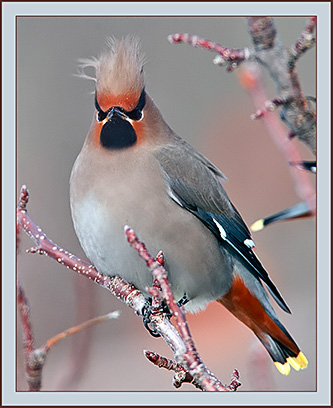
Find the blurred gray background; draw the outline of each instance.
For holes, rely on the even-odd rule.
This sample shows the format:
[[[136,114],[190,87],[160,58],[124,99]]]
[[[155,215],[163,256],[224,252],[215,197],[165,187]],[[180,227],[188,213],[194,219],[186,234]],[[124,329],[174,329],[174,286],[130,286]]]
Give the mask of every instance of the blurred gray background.
[[[271,214],[298,202],[286,162],[260,121],[252,122],[248,116],[256,110],[251,99],[239,83],[235,73],[229,73],[212,63],[213,53],[186,45],[172,45],[166,40],[169,33],[188,32],[234,48],[251,46],[245,19],[238,17],[177,18],[173,17],[17,17],[17,193],[23,183],[30,191],[29,215],[53,241],[78,256],[85,258],[72,227],[69,204],[69,179],[72,166],[80,150],[94,114],[93,96],[94,82],[76,78],[78,59],[99,55],[104,48],[106,36],[121,37],[128,34],[137,35],[142,41],[142,48],[146,56],[147,91],[153,98],[171,127],[215,163],[230,180],[224,185],[230,197],[249,225],[259,218]],[[144,348],[172,358],[172,353],[161,339],[153,339],[144,328],[140,318],[105,290],[45,257],[27,254],[23,251],[34,243],[23,236],[18,260],[18,270],[31,306],[36,345],[40,346],[50,337],[88,318],[115,310],[122,310],[120,319],[99,325],[58,344],[49,354],[43,377],[43,390],[134,391],[173,391],[171,373],[151,365],[143,356]],[[275,225],[254,234],[258,255],[294,313],[289,316],[274,306],[280,318],[308,358],[310,367],[300,372],[292,371],[288,378],[279,374],[267,353],[252,333],[219,304],[212,304],[202,313],[189,316],[190,327],[197,347],[205,363],[226,384],[234,368],[240,370],[242,386],[240,392],[252,390],[311,391],[316,390],[316,310],[315,219],[306,219]],[[275,21],[280,37],[286,46],[293,45],[306,24],[306,17],[279,17]],[[315,50],[311,50],[299,62],[297,66],[305,95],[315,95]],[[17,331],[18,360],[17,367],[17,390],[27,390],[24,375],[20,322],[18,318]],[[265,74],[265,83],[269,97],[275,96],[272,81]],[[306,148],[296,141],[304,159],[313,159]],[[191,385],[184,385],[180,391],[195,391]]]

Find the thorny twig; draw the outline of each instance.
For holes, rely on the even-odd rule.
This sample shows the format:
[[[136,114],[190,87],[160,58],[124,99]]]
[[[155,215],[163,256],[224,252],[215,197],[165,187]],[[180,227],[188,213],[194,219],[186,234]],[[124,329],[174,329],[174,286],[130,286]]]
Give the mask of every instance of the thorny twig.
[[[274,109],[278,106],[282,107],[280,117],[289,128],[290,133],[306,144],[314,155],[316,151],[316,110],[310,100],[305,97],[302,91],[295,65],[296,60],[315,44],[315,37],[316,17],[311,17],[303,33],[291,50],[283,46],[278,37],[273,19],[269,17],[248,17],[247,21],[254,48],[234,49],[222,46],[211,41],[203,39],[195,35],[190,35],[185,33],[169,35],[168,40],[173,43],[186,43],[213,51],[219,55],[213,61],[220,65],[227,65],[227,71],[231,71],[241,63],[246,60],[256,61],[266,68],[275,84],[278,94],[273,100],[266,103],[266,108],[263,104],[254,118],[263,116],[266,111]]]
[[[167,279],[166,272],[163,266],[163,254],[157,254],[158,261],[150,256],[143,243],[139,241],[134,231],[127,227],[126,232],[127,237],[132,246],[137,250],[140,256],[144,258],[154,277],[157,281],[153,290],[157,304],[159,296],[159,286],[162,290],[164,297],[176,321],[179,333],[164,314],[158,313],[151,315],[151,324],[162,337],[173,351],[175,356],[185,367],[202,389],[216,391],[235,391],[234,378],[229,386],[224,386],[204,365],[197,352],[190,334],[184,312],[178,306],[174,298]],[[49,256],[68,268],[92,280],[110,291],[140,315],[146,302],[144,295],[140,291],[117,276],[110,277],[100,274],[93,265],[90,265],[64,250],[50,240],[41,229],[31,219],[27,213],[27,206],[29,195],[26,186],[22,186],[17,211],[17,222],[37,245],[26,252],[43,254]],[[40,352],[37,357],[42,361],[45,357]]]

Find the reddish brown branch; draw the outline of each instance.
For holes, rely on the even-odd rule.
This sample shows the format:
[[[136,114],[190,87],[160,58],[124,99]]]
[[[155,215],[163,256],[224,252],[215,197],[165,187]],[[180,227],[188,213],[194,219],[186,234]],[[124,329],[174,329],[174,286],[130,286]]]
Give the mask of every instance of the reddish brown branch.
[[[46,353],[55,345],[60,341],[72,335],[80,332],[85,329],[112,319],[117,319],[121,313],[119,311],[115,311],[107,314],[90,319],[78,325],[72,327],[60,333],[48,340],[40,349]]]
[[[315,37],[316,17],[311,17],[302,35],[291,50],[284,47],[278,38],[274,22],[271,17],[262,16],[260,17],[248,17],[247,22],[252,41],[255,49],[236,49],[228,48],[211,41],[203,39],[195,35],[190,35],[185,33],[169,35],[168,38],[171,43],[188,43],[194,46],[201,47],[216,52],[219,57],[213,61],[221,65],[227,65],[227,70],[231,71],[244,61],[249,60],[255,61],[265,67],[275,84],[278,94],[273,100],[268,102],[268,106],[260,105],[254,118],[263,117],[266,110],[274,110],[278,105],[282,107],[280,118],[288,127],[291,133],[305,144],[316,155],[316,110],[312,103],[304,96],[295,66],[296,60],[315,44]]]
[[[146,263],[147,266],[158,281],[161,287],[163,293],[163,297],[176,321],[178,330],[185,344],[185,350],[175,353],[175,357],[179,364],[185,367],[188,372],[203,389],[209,391],[231,391],[227,387],[222,384],[207,368],[201,360],[194,344],[184,312],[178,305],[174,297],[167,278],[167,273],[163,266],[154,259],[149,253],[143,242],[139,241],[137,235],[130,227],[126,226],[125,231],[128,241]]]
[[[79,325],[70,328],[48,340],[44,345],[36,349],[34,346],[33,332],[30,320],[30,308],[22,286],[18,281],[17,286],[17,297],[23,332],[23,342],[25,362],[25,372],[29,390],[35,392],[40,391],[42,384],[42,375],[47,355],[51,348],[61,340],[94,325],[119,317],[119,313],[118,311],[110,313],[106,315],[97,317],[89,320]]]
[[[23,344],[24,354],[25,370],[26,378],[29,387],[29,391],[39,391],[41,387],[41,371],[43,367],[44,363],[44,358],[38,358],[34,354],[34,343],[33,332],[30,319],[30,307],[22,286],[19,280],[17,280],[17,299],[20,317],[21,318],[22,326]]]
[[[295,65],[296,60],[308,49],[315,43],[314,31],[316,23],[315,18],[311,18],[306,29],[303,33],[293,49],[289,50],[283,46],[278,38],[273,19],[269,17],[249,17],[247,20],[249,29],[255,49],[255,52],[251,54],[255,60],[267,69],[268,72],[275,84],[278,94],[276,98],[283,101],[280,117],[283,122],[288,126],[290,133],[298,137],[299,140],[306,144],[314,155],[316,152],[316,114],[315,107],[308,101],[303,93]],[[263,109],[261,104],[258,108]]]
[[[287,162],[301,162],[301,156],[295,144],[288,140],[284,129],[281,123],[275,115],[271,112],[267,112],[261,117],[272,138],[283,154]],[[257,108],[259,108],[264,105],[267,100],[267,97],[264,88],[260,70],[258,66],[254,64],[248,64],[239,75],[240,82],[249,92]],[[294,167],[290,167],[290,171],[295,187],[296,192],[301,199],[306,202],[309,209],[315,215],[316,208],[315,191],[308,174],[309,173],[297,171]]]
[[[246,59],[252,59],[265,66],[274,80],[280,93],[274,99],[270,100],[266,97],[259,76],[259,71],[256,67],[242,76],[241,82],[250,92],[258,109],[256,113],[252,115],[252,119],[263,118],[265,125],[282,151],[288,162],[300,162],[301,158],[295,146],[287,141],[281,123],[270,112],[274,111],[277,107],[282,106],[281,116],[289,128],[292,135],[297,136],[315,153],[316,147],[315,133],[316,121],[315,112],[303,94],[296,70],[294,68],[290,69],[289,54],[277,39],[277,35],[273,19],[268,17],[249,17],[247,20],[250,33],[256,50],[235,50],[223,47],[216,43],[186,34],[175,34],[168,37],[171,43],[187,43],[217,52],[224,62],[234,63],[238,64]],[[291,170],[297,193],[307,205],[306,213],[315,213],[315,192],[307,175]],[[305,52],[307,41],[310,34],[314,38],[316,19],[310,18],[308,25],[295,47],[296,52],[298,56]]]
[[[46,235],[31,219],[27,213],[26,208],[29,195],[25,185],[21,190],[20,199],[17,210],[17,222],[24,230],[27,234],[35,243],[36,247],[31,248],[26,252],[33,253],[37,253],[46,255],[75,272],[84,276],[112,292],[115,296],[119,298],[131,307],[139,314],[145,302],[144,296],[132,285],[130,285],[118,277],[111,277],[100,274],[95,267],[82,260],[65,250],[50,240]]]
[[[237,369],[235,369],[232,374],[231,378],[231,382],[230,383],[227,387],[229,391],[237,391],[238,387],[242,385],[241,384],[239,380],[239,373]]]
[[[152,363],[158,367],[166,369],[170,371],[174,371],[175,373],[173,380],[173,384],[176,388],[180,388],[183,383],[191,383],[197,388],[203,390],[200,385],[196,383],[194,379],[183,366],[173,360],[169,359],[165,357],[161,356],[157,353],[145,350],[144,353],[145,357]]]
[[[235,390],[224,386],[204,365],[197,352],[190,334],[184,312],[177,306],[168,282],[166,272],[163,266],[164,259],[163,254],[159,253],[156,260],[150,256],[143,243],[138,240],[133,230],[127,228],[126,233],[131,244],[145,260],[151,270],[156,281],[153,291],[156,296],[156,308],[162,309],[159,304],[159,286],[163,292],[163,296],[176,320],[181,336],[163,313],[151,313],[151,324],[162,337],[173,351],[176,358],[180,359],[203,389],[218,391],[231,391]],[[22,186],[20,198],[17,210],[17,222],[34,241],[36,246],[27,252],[47,255],[68,268],[92,280],[107,289],[133,309],[140,316],[146,301],[142,293],[134,287],[117,276],[113,277],[105,276],[99,273],[94,266],[90,265],[64,250],[50,240],[41,229],[29,217],[26,210],[29,195],[26,186]],[[44,364],[45,354],[43,349],[39,349],[37,353],[30,353]],[[60,335],[60,339],[67,336],[70,331]]]
[[[201,385],[197,383],[191,374],[181,365],[173,360],[169,359],[165,357],[161,356],[157,353],[145,350],[144,353],[145,357],[152,363],[160,368],[166,369],[170,371],[174,371],[175,373],[173,380],[173,384],[176,388],[180,388],[183,383],[192,383],[195,387],[204,391],[201,386]],[[241,384],[239,381],[239,373],[237,369],[235,369],[232,375],[230,384],[226,388],[230,391],[236,391]]]
[[[23,344],[25,352],[25,355],[29,354],[34,348],[34,343],[33,332],[30,320],[30,307],[22,286],[18,279],[17,284],[17,300],[22,324],[23,334]]]
[[[219,65],[228,65],[227,71],[231,71],[235,68],[242,62],[250,57],[250,52],[248,48],[240,49],[234,49],[222,46],[214,42],[199,37],[195,35],[191,35],[186,33],[178,33],[167,36],[170,43],[187,43],[195,47],[199,47],[218,53],[219,57],[213,61]]]
[[[63,339],[79,332],[89,327],[119,317],[119,312],[118,311],[110,313],[106,315],[97,317],[89,320],[79,325],[70,328],[48,340],[47,340],[45,344],[39,348],[35,348],[34,343],[32,326],[30,320],[30,308],[22,286],[18,280],[17,285],[17,300],[22,324],[25,367],[25,374],[29,389],[29,391],[35,392],[40,391],[42,384],[42,376],[47,354],[53,346]]]

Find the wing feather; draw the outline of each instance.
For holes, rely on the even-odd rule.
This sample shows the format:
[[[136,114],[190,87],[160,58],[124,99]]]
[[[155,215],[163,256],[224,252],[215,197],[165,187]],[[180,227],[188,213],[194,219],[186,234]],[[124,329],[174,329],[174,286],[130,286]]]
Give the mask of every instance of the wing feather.
[[[160,164],[169,185],[170,197],[177,203],[197,217],[217,238],[232,253],[241,260],[254,277],[263,281],[276,301],[282,309],[290,314],[290,310],[258,258],[253,251],[254,244],[249,230],[238,212],[229,199],[220,181],[225,176],[212,163],[183,140],[179,138],[178,143],[164,146],[156,151],[156,157]]]

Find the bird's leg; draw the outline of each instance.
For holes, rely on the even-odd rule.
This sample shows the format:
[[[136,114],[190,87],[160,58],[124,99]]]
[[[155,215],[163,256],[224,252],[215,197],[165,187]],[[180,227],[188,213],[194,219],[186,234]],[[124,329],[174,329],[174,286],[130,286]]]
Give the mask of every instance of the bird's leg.
[[[164,300],[161,300],[160,296],[161,292],[161,288],[157,280],[158,279],[154,279],[152,288],[148,288],[149,293],[153,296],[148,298],[142,310],[143,322],[145,327],[153,337],[160,337],[159,333],[149,327],[149,323],[151,322],[151,315],[160,315],[165,314],[169,319],[171,316],[169,309]],[[156,261],[162,265],[164,264],[164,257],[162,251],[157,254]]]
[[[151,318],[152,310],[152,298],[150,297],[148,298],[147,298],[146,302],[142,309],[142,313],[143,323],[145,327],[148,331],[153,337],[160,337],[160,334],[155,330],[150,328],[149,325],[149,324],[151,321],[150,316]]]
[[[150,328],[149,324],[151,321],[151,316],[165,315],[169,319],[173,316],[165,300],[161,299],[161,288],[159,283],[157,279],[154,279],[152,287],[148,288],[148,292],[153,296],[148,298],[142,310],[142,314],[144,326],[153,337],[160,337],[160,334],[155,330]],[[165,261],[163,252],[159,251],[156,257],[156,261],[163,266]],[[185,294],[178,302],[178,306],[180,307],[186,304],[189,300]]]
[[[160,334],[155,330],[150,327],[149,324],[151,321],[151,315],[163,314],[169,319],[173,316],[168,306],[164,300],[160,301],[158,307],[153,305],[154,301],[150,296],[146,301],[146,302],[142,309],[143,324],[150,334],[154,337],[160,337]],[[179,307],[183,306],[189,302],[189,300],[185,294],[177,303]]]

